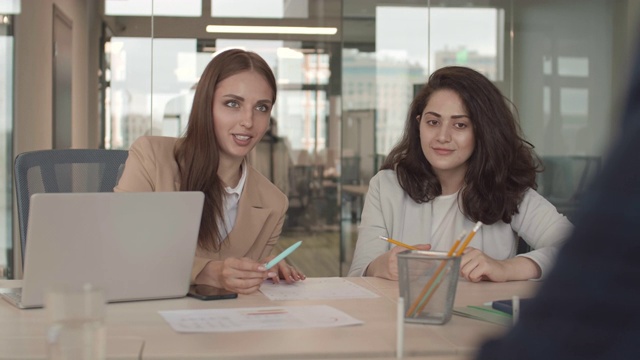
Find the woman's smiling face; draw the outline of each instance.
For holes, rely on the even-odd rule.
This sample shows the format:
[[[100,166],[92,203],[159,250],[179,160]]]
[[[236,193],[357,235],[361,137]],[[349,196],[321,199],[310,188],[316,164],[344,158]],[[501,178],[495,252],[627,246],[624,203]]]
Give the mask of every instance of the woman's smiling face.
[[[420,138],[422,151],[427,160],[431,165],[436,175],[442,180],[443,176],[464,177],[467,167],[467,161],[471,156],[475,147],[475,141],[472,122],[459,95],[452,90],[444,89],[433,93],[418,119],[420,123]]]
[[[220,150],[220,156],[232,159],[244,158],[261,139],[268,129],[270,124],[270,117],[273,104],[272,100],[274,96],[272,89],[262,75],[254,71],[244,71],[229,77],[218,83],[214,94],[212,110],[215,133]]]

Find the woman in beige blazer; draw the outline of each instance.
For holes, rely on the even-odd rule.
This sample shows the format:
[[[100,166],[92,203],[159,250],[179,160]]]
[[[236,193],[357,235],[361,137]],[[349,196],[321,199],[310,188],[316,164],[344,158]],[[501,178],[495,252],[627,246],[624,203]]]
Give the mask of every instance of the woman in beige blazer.
[[[216,55],[205,69],[197,86],[185,136],[178,138],[143,136],[132,144],[122,177],[114,190],[122,192],[165,191],[203,191],[205,199],[198,241],[198,247],[192,271],[191,281],[196,284],[206,284],[245,294],[256,291],[265,279],[270,278],[277,282],[281,279],[291,282],[305,279],[303,274],[283,261],[269,271],[262,265],[272,258],[271,252],[280,235],[288,205],[287,197],[267,179],[246,162],[246,156],[260,140],[269,128],[271,111],[276,99],[276,80],[268,64],[257,54],[233,48]]]

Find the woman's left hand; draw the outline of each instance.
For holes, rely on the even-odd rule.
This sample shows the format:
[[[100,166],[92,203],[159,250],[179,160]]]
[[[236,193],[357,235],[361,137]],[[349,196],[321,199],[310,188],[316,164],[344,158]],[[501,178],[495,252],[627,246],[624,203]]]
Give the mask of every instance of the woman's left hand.
[[[507,281],[507,273],[506,268],[503,263],[488,256],[484,253],[476,248],[468,247],[464,252],[461,260],[460,269],[460,275],[466,279],[473,282],[478,282],[483,280],[487,280],[497,282],[503,282]]]
[[[539,278],[541,275],[541,270],[537,263],[529,258],[520,256],[511,258],[504,260],[497,260],[490,257],[481,251],[472,247],[468,247],[464,252],[461,260],[460,271],[461,276],[470,281],[475,282],[486,280],[496,282],[502,282],[516,280],[526,280]]]
[[[277,275],[271,278],[274,283],[279,283],[281,279],[290,284],[297,281],[305,280],[306,276],[300,271],[293,266],[289,265],[285,260],[280,260],[272,269],[272,271],[277,269]],[[263,260],[267,262],[276,257],[272,255]]]

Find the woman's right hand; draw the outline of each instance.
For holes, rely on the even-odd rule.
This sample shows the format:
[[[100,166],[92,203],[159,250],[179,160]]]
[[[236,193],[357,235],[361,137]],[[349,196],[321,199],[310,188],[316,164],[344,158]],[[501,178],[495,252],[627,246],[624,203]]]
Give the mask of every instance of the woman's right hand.
[[[395,246],[378,257],[369,265],[365,274],[368,276],[373,276],[385,278],[391,280],[398,280],[398,267],[397,254],[407,250],[405,247]],[[412,245],[419,250],[427,251],[431,249],[431,244],[422,244],[418,245]]]
[[[231,257],[221,261],[210,261],[201,272],[196,279],[196,283],[201,284],[205,284],[224,289],[241,294],[250,294],[258,290],[264,280],[271,277],[277,276],[277,274],[271,270],[266,270],[263,264],[248,258],[235,258]]]

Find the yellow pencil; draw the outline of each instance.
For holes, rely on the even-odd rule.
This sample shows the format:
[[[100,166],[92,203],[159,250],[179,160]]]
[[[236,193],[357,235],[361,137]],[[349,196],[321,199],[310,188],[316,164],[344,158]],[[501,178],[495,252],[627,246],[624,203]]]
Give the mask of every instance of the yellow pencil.
[[[419,249],[415,247],[401,242],[393,239],[381,236],[380,237],[381,239],[393,244],[412,250],[419,250]]]
[[[471,240],[472,239],[483,224],[481,221],[478,221],[474,227],[462,244],[456,253],[455,256],[461,256],[463,252]]]

